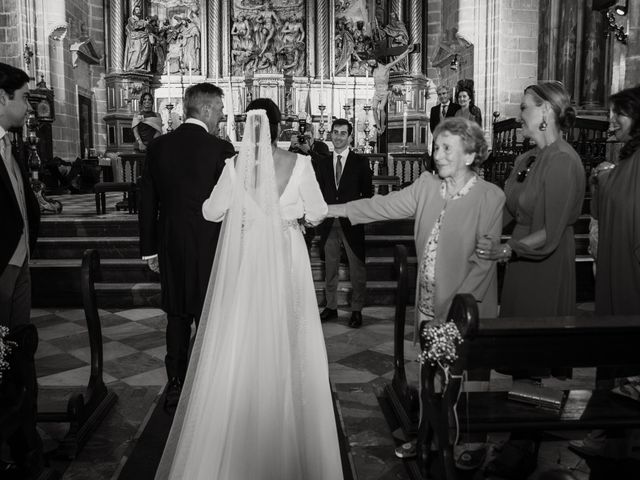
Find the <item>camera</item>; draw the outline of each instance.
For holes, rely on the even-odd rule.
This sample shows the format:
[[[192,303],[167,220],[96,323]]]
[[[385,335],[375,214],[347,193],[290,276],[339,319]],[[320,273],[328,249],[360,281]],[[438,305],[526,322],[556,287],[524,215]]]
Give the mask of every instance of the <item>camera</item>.
[[[299,129],[298,127],[299,134],[297,135],[298,141],[298,143],[304,143],[308,140],[307,139],[305,135],[306,129],[306,120],[299,119]]]

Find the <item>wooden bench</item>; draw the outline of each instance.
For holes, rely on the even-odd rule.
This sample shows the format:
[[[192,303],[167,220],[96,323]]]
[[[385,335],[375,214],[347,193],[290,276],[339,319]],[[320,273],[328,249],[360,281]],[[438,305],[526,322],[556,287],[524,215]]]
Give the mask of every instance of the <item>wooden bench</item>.
[[[599,428],[629,428],[640,427],[640,404],[611,392],[609,388],[597,389],[598,382],[609,383],[601,372],[615,367],[640,368],[640,358],[637,353],[640,342],[640,316],[633,316],[530,318],[500,318],[479,320],[476,302],[469,294],[455,296],[448,318],[456,324],[464,341],[458,347],[459,358],[451,367],[448,387],[440,391],[436,390],[437,378],[442,379],[442,368],[425,363],[421,369],[422,388],[420,394],[423,408],[418,431],[417,456],[418,469],[422,477],[426,477],[432,462],[439,460],[444,479],[457,479],[458,474],[454,465],[453,449],[456,430],[454,410],[457,414],[460,432],[539,432],[549,430],[589,430]],[[595,389],[567,391],[566,401],[560,410],[547,409],[516,402],[507,398],[508,392],[476,392],[460,395],[463,371],[471,369],[519,370],[560,367],[605,367],[598,370]],[[432,443],[438,446],[436,450],[431,450]],[[424,349],[424,338],[420,344]]]
[[[68,399],[65,411],[38,411],[38,422],[44,422],[69,423],[69,428],[56,453],[60,455],[71,459],[75,458],[91,435],[98,427],[117,400],[117,395],[106,387],[103,378],[103,344],[101,332],[101,326],[96,299],[95,282],[100,280],[100,259],[97,250],[88,249],[84,253],[80,270],[82,298],[88,332],[90,349],[90,373],[87,386],[80,391],[72,393]],[[44,408],[49,407],[46,403],[46,398],[41,398]]]

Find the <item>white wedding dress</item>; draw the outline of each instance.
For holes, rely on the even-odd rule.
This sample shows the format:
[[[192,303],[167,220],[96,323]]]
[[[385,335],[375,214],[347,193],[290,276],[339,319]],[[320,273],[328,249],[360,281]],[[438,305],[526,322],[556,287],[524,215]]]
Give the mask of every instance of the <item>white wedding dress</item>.
[[[224,220],[207,296],[184,387],[166,447],[155,479],[234,480],[341,480],[343,476],[328,374],[328,363],[307,250],[297,219],[304,217],[309,223],[318,223],[328,212],[308,157],[298,155],[288,185],[278,197],[266,114],[261,109],[248,112],[242,146],[236,162],[229,160],[217,185],[203,207],[204,217],[212,221]]]

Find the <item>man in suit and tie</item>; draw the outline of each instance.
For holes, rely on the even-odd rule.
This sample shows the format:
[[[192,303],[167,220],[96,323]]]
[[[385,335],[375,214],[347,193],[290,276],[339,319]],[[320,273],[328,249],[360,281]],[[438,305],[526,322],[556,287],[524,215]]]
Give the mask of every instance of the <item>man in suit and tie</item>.
[[[2,159],[0,163],[0,215],[3,233],[0,237],[0,324],[11,328],[17,325],[30,322],[31,294],[29,267],[29,256],[35,246],[40,217],[39,204],[30,186],[26,166],[21,155],[14,149],[10,141],[12,136],[8,129],[23,127],[26,114],[30,107],[28,102],[29,78],[25,72],[9,65],[0,62],[0,144]]]
[[[40,219],[40,207],[30,185],[23,157],[12,145],[9,129],[23,127],[28,109],[29,77],[24,71],[0,62],[0,157],[0,223],[2,230],[0,237],[0,324],[11,329],[30,323],[31,297],[31,287],[29,267],[29,257],[35,246]],[[32,369],[28,374],[24,372],[27,391],[20,426],[7,440],[14,464],[0,463],[0,478],[36,478],[43,468],[42,442],[36,429],[37,393],[36,374]]]
[[[439,104],[431,108],[430,119],[430,131],[433,132],[443,118],[454,117],[456,112],[460,109],[460,105],[452,102],[450,98],[451,96],[448,87],[442,85],[437,88],[437,93]]]
[[[358,328],[363,324],[361,311],[364,305],[366,292],[365,245],[364,227],[360,225],[353,226],[347,218],[327,218],[317,229],[321,238],[321,243],[325,256],[325,281],[326,307],[321,314],[322,322],[337,317],[337,294],[339,265],[342,244],[347,254],[352,288],[351,308],[352,312],[349,327]],[[316,175],[325,200],[329,204],[338,204],[372,196],[372,172],[368,159],[352,152],[349,147],[352,139],[353,127],[346,119],[337,119],[332,123],[331,134],[334,149],[331,161],[320,162],[316,164]]]
[[[148,147],[144,172],[141,183],[139,217],[141,254],[152,270],[160,273],[163,309],[167,314],[166,342],[167,346],[165,364],[169,381],[165,399],[165,410],[173,411],[177,405],[187,370],[192,321],[198,324],[208,285],[221,224],[205,221],[202,212],[202,204],[208,199],[222,172],[226,159],[235,154],[233,145],[212,135],[223,115],[223,91],[213,84],[201,83],[190,87],[185,91],[184,106],[186,121],[174,131],[153,140]]]

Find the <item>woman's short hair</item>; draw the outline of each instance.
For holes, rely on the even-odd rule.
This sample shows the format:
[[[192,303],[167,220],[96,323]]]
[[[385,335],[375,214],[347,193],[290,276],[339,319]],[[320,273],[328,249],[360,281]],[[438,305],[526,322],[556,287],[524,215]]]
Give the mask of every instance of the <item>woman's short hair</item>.
[[[447,132],[460,138],[464,148],[465,153],[474,153],[475,155],[472,167],[477,167],[488,157],[488,146],[482,129],[478,124],[462,117],[449,117],[440,122],[433,133],[434,138],[434,142],[440,134]]]
[[[525,94],[530,94],[536,105],[541,106],[546,101],[549,103],[555,115],[557,123],[561,130],[566,130],[572,127],[575,121],[576,115],[576,110],[571,105],[571,101],[570,96],[562,83],[558,81],[549,81],[547,82],[542,82],[528,86],[524,91]]]
[[[258,98],[249,103],[246,109],[247,112],[252,110],[265,109],[270,125],[270,134],[272,142],[278,139],[279,133],[279,128],[281,121],[281,113],[279,108],[270,98]]]

